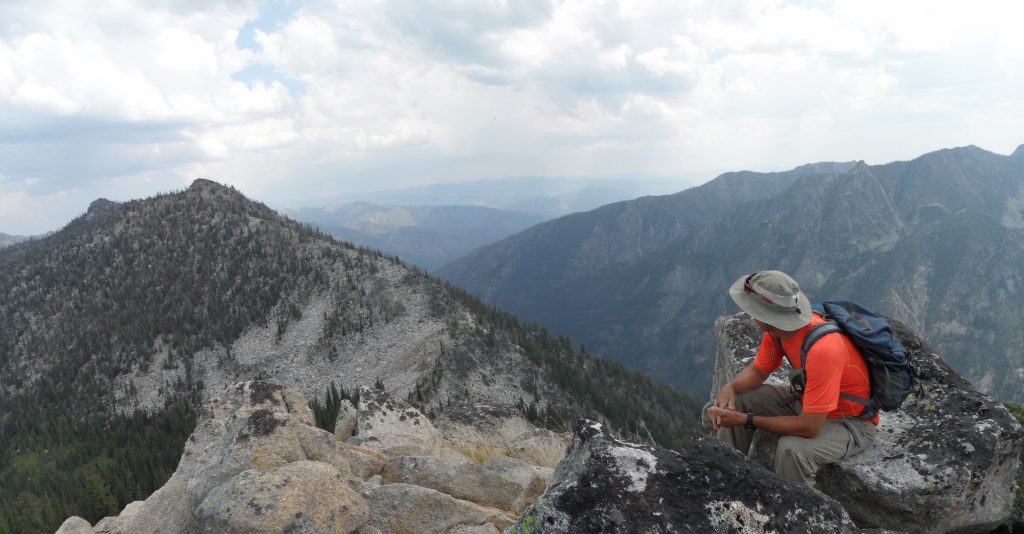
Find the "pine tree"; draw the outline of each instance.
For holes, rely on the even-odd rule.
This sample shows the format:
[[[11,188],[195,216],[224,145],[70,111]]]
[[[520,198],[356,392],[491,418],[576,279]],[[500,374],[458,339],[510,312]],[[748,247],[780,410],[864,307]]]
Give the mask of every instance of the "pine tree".
[[[106,483],[94,470],[86,475],[78,492],[77,505],[82,517],[94,524],[104,517],[118,515],[117,502]]]
[[[37,496],[27,491],[22,491],[15,500],[14,505],[14,509],[15,515],[11,521],[10,526],[11,532],[16,534],[45,532],[48,530],[44,521],[43,515],[42,504]]]

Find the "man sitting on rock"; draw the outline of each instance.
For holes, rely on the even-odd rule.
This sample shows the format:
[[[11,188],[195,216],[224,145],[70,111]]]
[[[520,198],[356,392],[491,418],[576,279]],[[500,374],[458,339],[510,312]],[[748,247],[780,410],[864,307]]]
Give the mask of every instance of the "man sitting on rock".
[[[764,333],[758,352],[752,363],[721,389],[708,412],[719,439],[733,445],[746,455],[756,428],[781,436],[774,460],[774,472],[783,478],[813,486],[816,473],[821,466],[856,454],[870,447],[875,438],[878,415],[866,420],[857,417],[866,409],[863,405],[840,398],[840,392],[865,399],[870,397],[869,373],[865,361],[851,340],[843,333],[829,333],[813,344],[806,357],[802,401],[796,399],[792,386],[764,385],[769,375],[781,365],[784,355],[794,368],[799,368],[801,346],[810,330],[825,319],[811,311],[811,304],[794,279],[780,271],[762,271],[739,279],[729,288],[729,294],[739,307],[750,315]]]

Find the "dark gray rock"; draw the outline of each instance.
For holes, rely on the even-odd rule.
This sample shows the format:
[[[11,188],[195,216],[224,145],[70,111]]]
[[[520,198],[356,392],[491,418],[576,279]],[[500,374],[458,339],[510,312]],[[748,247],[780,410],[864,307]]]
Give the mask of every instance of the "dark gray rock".
[[[566,457],[558,466],[546,491],[506,532],[634,533],[689,532],[854,532],[852,525],[840,504],[808,487],[779,479],[762,467],[747,460],[732,448],[714,439],[699,439],[689,449],[678,452],[655,446],[636,445],[615,440],[599,423],[582,419],[577,423],[574,438]]]
[[[900,411],[882,413],[875,445],[863,453],[824,468],[818,478],[823,491],[841,503],[860,527],[877,527],[909,532],[986,532],[1004,522],[1012,511],[1016,476],[1024,431],[1002,404],[979,392],[954,371],[913,332],[897,321],[891,321],[894,332],[907,349],[910,360],[918,368],[924,391],[923,398],[911,397]],[[717,356],[712,395],[753,358],[762,335],[746,314],[739,314],[720,318],[715,325]],[[757,432],[750,453],[752,459],[770,466],[776,439],[769,433]],[[768,380],[785,382],[783,368]]]

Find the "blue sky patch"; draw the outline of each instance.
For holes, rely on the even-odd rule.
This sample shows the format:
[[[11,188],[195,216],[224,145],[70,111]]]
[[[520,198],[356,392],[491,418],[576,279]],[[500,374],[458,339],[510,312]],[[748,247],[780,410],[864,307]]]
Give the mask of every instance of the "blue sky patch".
[[[241,29],[235,43],[239,48],[248,49],[259,52],[261,48],[255,39],[255,31],[260,30],[266,33],[271,33],[280,27],[284,22],[292,17],[298,10],[297,3],[286,0],[271,0],[264,5],[257,18],[246,22]]]

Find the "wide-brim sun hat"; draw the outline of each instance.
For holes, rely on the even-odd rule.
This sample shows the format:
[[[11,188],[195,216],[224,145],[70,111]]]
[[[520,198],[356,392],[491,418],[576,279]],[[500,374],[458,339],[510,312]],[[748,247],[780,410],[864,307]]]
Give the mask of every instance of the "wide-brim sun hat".
[[[734,302],[744,311],[756,319],[784,331],[797,331],[811,322],[811,303],[794,279],[780,271],[761,271],[739,278],[729,289],[729,293]]]

